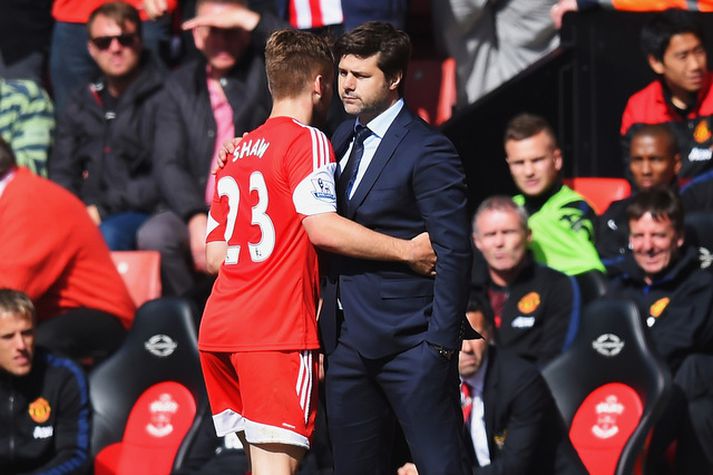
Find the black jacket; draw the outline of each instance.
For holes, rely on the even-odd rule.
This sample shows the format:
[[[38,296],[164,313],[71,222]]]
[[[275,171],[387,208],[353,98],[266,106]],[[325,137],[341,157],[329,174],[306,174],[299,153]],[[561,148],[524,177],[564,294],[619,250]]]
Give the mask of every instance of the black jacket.
[[[155,173],[163,198],[170,209],[185,220],[190,219],[194,214],[207,211],[208,207],[205,201],[205,191],[215,145],[216,125],[213,114],[206,82],[206,62],[202,59],[184,65],[174,72],[168,79],[162,96],[154,145],[154,154],[156,162]],[[242,60],[222,83],[225,93],[234,113],[235,136],[240,136],[262,124],[270,113],[271,99],[267,86],[264,61],[261,56],[249,48]]]
[[[96,205],[101,215],[106,216],[125,211],[153,212],[159,201],[159,194],[152,173],[152,149],[159,93],[163,85],[163,72],[149,54],[142,56],[141,70],[138,76],[117,100],[115,114],[107,114],[102,91],[106,87],[103,79],[77,91],[71,98],[65,108],[57,126],[53,153],[49,162],[49,177],[78,196],[86,205]]]
[[[31,372],[23,377],[12,376],[6,373],[0,374],[0,428],[0,474],[32,473],[37,475],[47,473],[58,475],[86,473],[90,465],[88,450],[90,432],[88,391],[85,377],[81,369],[68,359],[53,356],[43,351],[36,351]]]
[[[488,351],[488,363],[483,392],[484,414],[491,464],[484,467],[475,467],[474,474],[483,475],[585,474],[586,472],[568,439],[566,429],[545,381],[534,366],[510,353],[490,347]]]
[[[631,299],[637,306],[644,324],[649,327],[649,334],[657,351],[675,372],[684,358],[693,353],[702,353],[713,354],[713,274],[700,268],[696,250],[691,247],[684,247],[681,251],[681,256],[654,278],[652,284],[648,285],[644,280],[644,273],[636,263],[632,255],[627,255],[622,266],[623,273],[610,280],[606,296]]]
[[[579,289],[574,279],[560,272],[535,262],[528,255],[525,266],[512,284],[505,288],[496,285],[487,278],[482,282],[474,281],[473,295],[486,310],[486,315],[493,311],[488,297],[496,293],[506,293],[506,299],[501,314],[493,314],[495,343],[500,347],[509,350],[521,357],[541,366],[561,353],[567,343],[571,342],[578,325],[580,308]],[[481,273],[481,279],[485,276]]]

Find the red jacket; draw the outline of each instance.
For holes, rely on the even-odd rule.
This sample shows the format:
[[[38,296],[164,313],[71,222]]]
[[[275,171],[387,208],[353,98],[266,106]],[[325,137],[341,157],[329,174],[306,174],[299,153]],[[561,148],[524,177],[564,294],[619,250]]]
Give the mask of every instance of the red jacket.
[[[23,168],[19,168],[0,196],[0,287],[8,287],[26,292],[36,305],[40,322],[72,308],[83,307],[97,309],[117,316],[126,328],[130,327],[135,310],[132,300],[110,257],[109,251],[98,228],[91,220],[83,204],[69,192],[48,180],[36,176]]]
[[[679,177],[685,179],[689,179],[701,173],[713,168],[713,153],[711,149],[713,142],[713,73],[708,72],[705,85],[699,93],[697,102],[685,118],[678,113],[665,95],[663,85],[660,80],[656,80],[630,97],[623,114],[620,132],[624,140],[625,146],[624,154],[628,158],[628,145],[637,125],[644,124],[670,123],[677,137],[681,151],[682,167]]]
[[[52,16],[56,21],[74,23],[86,23],[92,11],[101,5],[112,0],[54,0],[52,8]],[[139,10],[142,21],[149,19],[142,8],[143,0],[125,0],[125,2],[130,4]],[[169,14],[175,10],[177,5],[177,0],[167,0],[167,9]]]

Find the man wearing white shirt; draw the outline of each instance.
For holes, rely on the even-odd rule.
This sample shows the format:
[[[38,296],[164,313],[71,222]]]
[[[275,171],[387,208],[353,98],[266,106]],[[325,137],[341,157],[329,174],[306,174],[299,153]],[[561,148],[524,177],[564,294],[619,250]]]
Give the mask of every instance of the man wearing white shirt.
[[[464,340],[459,357],[459,371],[461,379],[461,404],[463,409],[466,437],[470,438],[471,457],[474,475],[502,474],[513,475],[550,474],[586,474],[585,470],[568,440],[563,422],[558,413],[548,387],[534,365],[490,344],[492,329],[483,314],[470,306],[466,315],[471,326],[484,337],[480,340]],[[416,465],[409,463],[399,469],[398,475],[418,475]]]

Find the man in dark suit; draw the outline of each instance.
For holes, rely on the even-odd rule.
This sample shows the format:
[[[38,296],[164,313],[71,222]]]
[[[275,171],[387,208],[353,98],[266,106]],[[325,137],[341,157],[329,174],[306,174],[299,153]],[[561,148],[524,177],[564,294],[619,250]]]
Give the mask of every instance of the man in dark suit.
[[[564,425],[547,385],[535,366],[505,350],[489,345],[493,328],[480,310],[469,310],[467,317],[471,325],[482,335],[484,339],[463,342],[459,360],[459,370],[461,378],[461,400],[465,422],[466,436],[471,442],[468,446],[471,457],[474,475],[505,474],[509,475],[562,474],[582,474],[586,472],[567,437]],[[398,475],[419,475],[415,464],[409,463],[399,469]]]
[[[388,471],[391,442],[396,419],[402,428],[416,462],[426,474],[460,474],[468,471],[459,405],[457,355],[465,325],[464,318],[471,256],[468,232],[467,192],[460,159],[449,141],[414,116],[404,105],[401,92],[410,53],[409,36],[386,23],[369,22],[340,37],[335,46],[338,64],[339,93],[346,112],[357,118],[340,126],[332,138],[339,163],[337,185],[339,213],[375,231],[406,239],[427,230],[437,257],[435,278],[419,276],[403,264],[332,256],[326,285],[320,324],[323,348],[326,354],[326,404],[337,474],[380,474]]]

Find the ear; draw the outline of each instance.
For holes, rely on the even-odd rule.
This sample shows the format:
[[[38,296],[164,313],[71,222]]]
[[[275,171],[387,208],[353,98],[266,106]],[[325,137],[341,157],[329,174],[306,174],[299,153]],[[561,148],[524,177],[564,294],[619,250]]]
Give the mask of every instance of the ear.
[[[663,75],[664,71],[664,66],[663,62],[657,59],[652,55],[648,55],[647,58],[648,63],[651,68],[655,73],[659,75]]]
[[[397,72],[393,77],[388,80],[389,84],[389,90],[390,90],[394,91],[398,89],[400,84],[403,79],[403,72]]]
[[[676,153],[674,157],[674,165],[673,169],[675,174],[678,175],[680,172],[682,166],[680,153]]]
[[[682,231],[677,238],[676,243],[677,244],[677,248],[681,248],[683,246],[685,239],[685,233],[686,232]]]
[[[96,62],[96,58],[99,53],[99,51],[94,44],[90,41],[87,42],[87,47],[89,55],[90,55],[95,62]]]
[[[553,152],[554,167],[558,172],[561,171],[563,164],[562,154],[560,148],[555,148]]]
[[[481,243],[481,242],[477,233],[473,231],[472,235],[472,239],[477,249],[482,252]]]
[[[532,243],[532,232],[531,227],[530,229],[528,225],[527,231],[527,235],[526,240],[528,244],[528,245]]]

